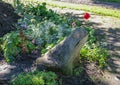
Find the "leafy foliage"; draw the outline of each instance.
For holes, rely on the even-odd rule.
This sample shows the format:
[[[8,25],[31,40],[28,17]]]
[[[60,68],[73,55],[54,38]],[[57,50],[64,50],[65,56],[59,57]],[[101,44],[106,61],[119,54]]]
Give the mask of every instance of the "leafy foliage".
[[[46,3],[39,4],[35,5],[31,4],[26,5],[26,6],[21,3],[19,3],[19,4],[16,9],[17,9],[16,12],[17,13],[24,17],[29,17],[30,16],[34,17],[34,19],[40,22],[46,20],[48,20],[54,22],[55,24],[66,23],[67,23],[67,21],[66,17],[63,16],[57,13],[50,9],[47,9],[46,4]]]
[[[40,71],[36,71],[33,73],[30,72],[26,74],[24,73],[19,74],[17,78],[16,79],[11,81],[10,84],[11,85],[57,85],[56,78],[57,80],[57,75],[55,73],[51,72],[43,72],[45,71],[41,72],[43,71],[38,72]]]
[[[36,44],[36,46],[42,49],[42,51],[41,51],[43,54],[52,47],[56,44],[62,40],[69,34],[70,34],[71,30],[71,26],[69,26],[64,18],[62,19],[60,15],[56,13],[55,13],[51,10],[47,10],[45,3],[41,4],[39,4],[35,7],[34,7],[30,5],[30,7],[28,6],[29,9],[23,8],[21,7],[25,5],[21,4],[17,5],[17,8],[16,13],[21,14],[22,18],[18,20],[18,24],[16,24],[17,29],[18,27],[19,32],[12,32],[8,34],[3,37],[4,45],[2,45],[2,49],[5,57],[8,62],[13,61],[17,55],[19,53],[23,50],[29,52],[30,52],[35,49],[35,45],[34,44]],[[23,33],[20,33],[20,36],[19,34],[20,30],[23,30]],[[28,37],[32,38],[29,41]],[[8,43],[11,42],[9,47]],[[60,21],[64,22],[66,23],[61,23]],[[34,43],[31,43],[31,41],[34,41]],[[22,46],[19,45],[22,43]],[[25,39],[24,41],[24,37],[25,35]],[[58,20],[59,22],[59,23],[57,22]],[[16,43],[17,41],[17,45]]]
[[[29,25],[29,27],[28,31],[31,31],[31,36],[35,36],[34,37],[36,40],[36,44],[40,46],[39,47],[47,48],[44,50],[48,50],[48,47],[52,47],[53,46],[59,42],[71,32],[71,29],[67,26],[69,25],[61,24],[57,25],[52,22],[46,21],[42,22],[42,23],[38,25],[39,24],[35,25],[36,24],[32,25],[34,24]]]
[[[1,47],[3,51],[4,55],[5,58],[7,62],[9,62],[13,61],[18,54],[22,51],[21,46],[21,41],[22,43],[21,38],[19,34],[19,31],[15,31],[10,33],[9,33],[5,35],[2,39],[3,43],[2,41]],[[26,41],[25,39],[23,43],[28,50],[28,52],[33,51],[31,50],[35,49],[35,47],[27,38]]]
[[[77,67],[79,68],[75,68],[73,71],[73,74],[77,76],[81,75],[82,71],[83,73],[83,68],[81,67]]]
[[[93,62],[94,60],[97,64],[98,62],[98,66],[99,64],[100,68],[104,68],[102,67],[106,66],[106,62],[108,57],[108,51],[104,48],[99,45],[96,44],[97,39],[94,35],[95,30],[91,28],[86,28],[86,29],[88,32],[89,33],[88,40],[85,45],[84,45],[80,51],[81,57],[80,55],[81,60],[84,59],[86,59]]]
[[[45,3],[39,4],[35,6],[30,5],[22,9],[25,11],[19,11],[17,12],[23,14],[23,17],[18,21],[21,22],[27,25],[28,28],[25,30],[27,30],[27,34],[28,32],[32,38],[33,36],[37,45],[38,46],[42,49],[42,53],[44,53],[52,47],[59,42],[64,39],[64,37],[68,36],[69,33],[70,35],[71,30],[72,30],[70,25],[68,24],[71,23],[68,19],[63,16],[56,13],[50,9],[49,10],[46,8],[46,4]],[[19,7],[18,5],[19,9],[21,6]]]

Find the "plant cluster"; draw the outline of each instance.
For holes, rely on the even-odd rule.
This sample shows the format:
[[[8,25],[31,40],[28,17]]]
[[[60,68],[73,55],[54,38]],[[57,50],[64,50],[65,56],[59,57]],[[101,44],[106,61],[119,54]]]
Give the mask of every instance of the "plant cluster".
[[[19,14],[21,16],[25,17],[26,16],[28,18],[33,18],[38,21],[41,22],[45,20],[48,20],[55,23],[56,24],[64,23],[68,23],[67,19],[65,19],[67,18],[57,13],[50,9],[47,9],[46,4],[46,3],[39,4],[39,2],[36,6],[35,4],[33,5],[34,4],[29,4],[25,5],[21,3],[19,3],[19,4],[16,9],[18,10],[14,11]]]
[[[13,62],[11,61],[15,60],[15,58],[19,53],[24,52],[22,53],[26,52],[29,53],[33,50],[35,50],[35,45],[25,36],[23,37],[22,35],[22,38],[19,32],[20,31],[13,31],[13,32],[6,34],[2,39],[1,49],[2,49],[4,56],[7,62]],[[24,41],[23,39],[24,37]]]
[[[39,71],[34,71],[36,72],[31,73],[33,72],[26,73],[22,73],[17,76],[19,77],[17,77],[9,83],[11,84],[9,85],[57,85],[56,78],[57,80],[57,75],[55,73],[51,72]]]
[[[91,28],[86,28],[86,31],[87,29],[89,36],[88,34],[88,39],[86,43],[82,48],[80,51],[80,53],[81,57],[80,55],[81,60],[85,59],[91,61],[92,62],[96,62],[100,67],[101,68],[105,67],[107,65],[106,61],[107,62],[108,55],[108,51],[99,44],[96,44],[97,40],[97,39],[94,34],[95,30]]]
[[[3,49],[4,56],[8,62],[12,62],[10,61],[14,60],[18,53],[24,52],[28,53],[34,50],[38,47],[43,51],[40,51],[44,54],[45,52],[51,48],[56,44],[62,40],[68,35],[69,35],[72,29],[71,28],[66,20],[67,20],[66,18],[62,18],[62,16],[56,13],[55,13],[51,10],[47,10],[45,3],[41,4],[39,4],[34,7],[30,5],[30,9],[22,8],[22,5],[24,8],[24,5],[23,4],[19,4],[17,7],[16,13],[21,14],[21,16],[22,18],[18,20],[18,24],[16,24],[16,27],[19,29],[16,31],[12,32],[8,34],[3,37],[3,41],[4,41],[1,46],[2,46],[2,51]],[[61,23],[64,22],[66,23]],[[59,20],[59,24],[58,22]],[[10,47],[9,45],[10,43]],[[53,17],[55,18],[52,18]]]
[[[46,3],[41,3],[43,4],[39,4],[35,6],[31,5],[24,10],[29,14],[35,15],[36,16],[38,20],[42,21],[43,20],[52,20],[50,21],[54,22],[58,24],[63,21],[62,16],[61,16],[53,11],[54,10],[48,9],[46,7]]]
[[[56,13],[50,9],[48,10],[45,3],[34,5],[30,4],[28,5],[24,5],[19,2],[18,6],[17,4],[16,13],[18,13],[21,17],[22,18],[18,20],[18,24],[16,25],[18,29],[18,31],[15,31],[8,34],[3,37],[2,41],[3,41],[1,46],[5,57],[7,61],[10,61],[14,59],[13,56],[15,56],[19,53],[23,51],[26,52],[30,52],[34,50],[38,47],[43,51],[40,51],[44,54],[47,50],[51,49],[51,48],[62,40],[67,36],[68,36],[73,29],[70,28],[75,28],[80,25],[78,21],[74,21],[74,19],[66,17]],[[101,66],[99,67],[104,67],[105,64],[107,59],[107,50],[96,44],[97,39],[96,38],[94,35],[94,29],[88,28],[86,28],[89,34],[88,40],[81,50],[80,51],[81,59],[86,59],[90,61],[95,61]],[[90,14],[89,13],[85,13],[83,17],[84,19],[88,19],[90,18]],[[10,51],[12,48],[12,52]]]

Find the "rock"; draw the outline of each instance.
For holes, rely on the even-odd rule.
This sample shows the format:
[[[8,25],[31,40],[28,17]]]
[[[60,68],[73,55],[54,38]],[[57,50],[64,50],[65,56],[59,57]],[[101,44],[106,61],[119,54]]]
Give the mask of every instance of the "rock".
[[[81,28],[78,28],[76,29],[72,32],[70,36],[65,39],[57,45],[51,49],[46,53],[45,52],[44,56],[38,58],[36,61],[39,67],[39,65],[44,65],[44,66],[49,68],[53,70],[54,68],[54,71],[61,71],[65,74],[72,74],[72,71],[73,65],[79,57],[80,50],[86,41],[88,36],[86,30],[85,30]]]
[[[120,80],[119,77],[120,76],[116,76],[114,79],[118,81]]]

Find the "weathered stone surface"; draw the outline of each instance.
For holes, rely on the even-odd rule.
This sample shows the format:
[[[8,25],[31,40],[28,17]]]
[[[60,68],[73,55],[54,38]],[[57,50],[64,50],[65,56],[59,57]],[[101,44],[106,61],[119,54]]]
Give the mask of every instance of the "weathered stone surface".
[[[43,65],[49,68],[50,68],[54,69],[53,68],[57,70],[59,69],[60,70],[66,74],[71,74],[72,72],[73,64],[75,60],[79,57],[80,50],[84,43],[86,42],[87,38],[87,33],[84,29],[80,28],[78,28],[74,30],[69,37],[68,37],[61,42],[46,53],[45,54],[43,57],[39,57],[37,60],[37,64],[39,65]]]

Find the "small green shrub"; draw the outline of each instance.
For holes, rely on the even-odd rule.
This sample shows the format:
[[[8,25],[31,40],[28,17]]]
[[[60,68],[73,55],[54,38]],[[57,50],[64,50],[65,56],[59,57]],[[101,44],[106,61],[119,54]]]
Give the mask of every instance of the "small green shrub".
[[[81,75],[81,74],[83,71],[83,67],[77,67],[79,68],[75,68],[73,71],[73,74],[77,76]]]
[[[66,17],[63,16],[57,13],[50,9],[47,9],[46,4],[46,3],[39,4],[39,2],[37,5],[31,4],[23,5],[25,4],[20,3],[19,4],[16,8],[16,11],[14,11],[18,14],[19,14],[24,17],[27,15],[33,16],[36,20],[40,22],[45,20],[49,20],[55,23],[56,24],[63,23],[67,23],[67,21]]]
[[[21,19],[20,18],[19,23],[23,23],[27,25],[27,29],[26,30],[25,35],[29,35],[30,37],[34,38],[37,45],[39,47],[42,49],[42,53],[44,53],[56,44],[60,42],[60,41],[64,39],[64,37],[68,36],[71,32],[72,31],[71,26],[67,25],[69,24],[63,23],[55,24],[55,23],[49,20],[41,21],[41,22],[33,18],[32,17],[28,19],[28,18],[25,17]]]
[[[40,71],[41,72],[37,71],[33,72],[35,73],[28,72],[30,73],[22,73],[17,76],[19,77],[17,77],[13,80],[11,80],[10,85],[57,85],[57,80],[56,82],[57,76],[55,73],[51,72],[47,72],[43,71],[44,72]]]
[[[21,48],[16,45],[20,45],[21,38],[20,37],[18,32],[12,32],[7,34],[3,37],[2,41],[4,42],[1,44],[2,49],[4,53],[4,56],[7,62],[9,62],[13,60],[14,60],[14,56],[16,56],[21,50]]]
[[[105,67],[107,63],[106,63],[108,56],[108,51],[104,48],[99,45],[96,44],[97,39],[94,35],[95,30],[90,28],[86,28],[86,29],[88,32],[89,33],[88,40],[85,45],[84,45],[80,51],[80,56],[81,54],[80,58],[81,60],[84,59],[88,60],[92,62],[96,62],[100,67],[101,68]]]
[[[7,62],[12,62],[19,53],[22,52],[22,48],[21,44],[22,44],[26,47],[28,52],[30,52],[35,49],[34,43],[33,45],[32,42],[26,38],[25,39],[23,42],[22,39],[19,33],[19,31],[14,31],[5,35],[4,36],[2,39],[1,48],[4,54],[4,56]]]
[[[68,36],[70,33],[72,29],[66,24],[61,24],[57,25],[54,23],[49,21],[45,21],[40,23],[38,24],[40,25],[36,24],[37,25],[33,24],[29,25],[29,27],[28,31],[31,31],[31,36],[35,36],[34,37],[36,41],[37,45],[39,45],[39,47],[43,48],[42,53],[47,52],[44,50],[48,50],[56,44],[60,42],[60,41],[64,39],[64,37]]]

